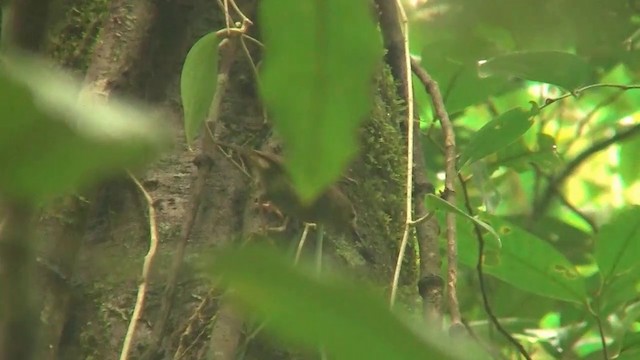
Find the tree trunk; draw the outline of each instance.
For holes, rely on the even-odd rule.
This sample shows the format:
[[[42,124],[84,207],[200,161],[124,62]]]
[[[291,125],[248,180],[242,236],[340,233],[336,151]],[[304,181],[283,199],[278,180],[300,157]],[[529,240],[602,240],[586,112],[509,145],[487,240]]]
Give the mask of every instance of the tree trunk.
[[[108,8],[104,0],[78,1],[60,1],[55,10],[63,19],[51,25],[54,35],[47,49],[59,62],[85,74],[87,90],[108,96],[124,94],[154,103],[171,119],[177,145],[142,175],[144,186],[153,198],[159,226],[161,243],[153,271],[147,303],[135,337],[132,357],[200,359],[209,356],[232,359],[242,352],[247,359],[287,359],[302,355],[299,351],[285,350],[270,338],[254,331],[258,325],[247,323],[204,277],[201,271],[215,248],[241,238],[253,241],[271,241],[277,246],[285,248],[297,245],[302,226],[292,221],[284,233],[264,235],[263,227],[275,219],[256,208],[251,181],[233,160],[220,151],[205,151],[206,161],[195,155],[204,150],[187,151],[184,141],[178,88],[181,65],[191,45],[203,34],[224,27],[224,16],[215,2],[200,0],[170,1],[115,1]],[[59,359],[93,358],[111,359],[118,358],[132,312],[143,261],[148,245],[148,222],[144,200],[127,176],[105,182],[83,196],[68,197],[42,215],[41,230],[48,243],[43,246],[42,264],[48,275],[43,277],[45,340],[42,358]],[[391,281],[404,221],[405,142],[401,124],[404,120],[392,76],[387,67],[380,67],[374,106],[360,133],[361,152],[345,174],[354,181],[343,188],[355,204],[363,244],[329,232],[325,250],[326,264],[377,284],[384,296]],[[265,123],[253,72],[243,51],[235,54],[214,133],[229,143],[274,144],[269,125]],[[408,302],[416,299],[416,248],[409,249],[401,284],[411,286],[400,293]],[[256,22],[252,36],[259,37],[255,0],[235,1],[246,15]],[[260,62],[261,50],[249,45],[254,62]],[[192,225],[187,222],[191,210],[197,215]],[[309,254],[314,247],[312,241],[305,250]],[[180,243],[186,233],[189,243]]]

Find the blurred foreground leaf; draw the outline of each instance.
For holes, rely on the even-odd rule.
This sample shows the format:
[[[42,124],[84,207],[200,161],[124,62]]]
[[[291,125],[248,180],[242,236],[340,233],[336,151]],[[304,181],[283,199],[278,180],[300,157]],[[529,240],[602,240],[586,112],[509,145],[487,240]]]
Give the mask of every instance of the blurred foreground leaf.
[[[460,168],[467,164],[483,158],[505,148],[514,142],[524,134],[534,124],[531,119],[532,113],[519,108],[515,108],[502,114],[485,125],[473,135],[468,144],[463,150],[460,159]]]
[[[216,276],[220,276],[223,282],[232,289],[230,293],[249,309],[268,321],[267,326],[284,338],[294,341],[311,349],[321,345],[332,359],[482,359],[486,357],[482,351],[468,346],[463,338],[451,339],[445,335],[431,330],[424,336],[418,335],[392,313],[380,297],[361,286],[336,279],[332,281],[321,279],[292,266],[290,261],[266,247],[250,247],[223,251],[215,259],[213,270]]]
[[[482,217],[487,217],[493,227],[499,234],[503,245],[499,247],[493,242],[485,242],[485,247],[483,255],[483,268],[485,273],[492,275],[518,288],[543,296],[560,300],[582,303],[587,298],[584,280],[577,271],[572,263],[551,245],[547,242],[511,223],[497,216],[486,214]],[[477,251],[478,247],[476,238],[469,226],[459,226],[459,248],[461,262],[474,267],[478,256]]]
[[[271,119],[285,144],[286,164],[300,197],[305,201],[310,202],[339,177],[357,150],[356,141],[356,129],[365,118],[372,103],[374,71],[382,56],[381,41],[367,1],[361,0],[328,0],[322,1],[268,0],[261,4],[260,22],[268,50],[265,54],[262,87],[264,99],[272,115]]]
[[[0,194],[33,201],[38,201],[124,170],[126,168],[143,165],[155,157],[168,142],[169,138],[164,126],[140,108],[110,99],[108,105],[99,100],[79,99],[80,84],[69,81],[68,77],[32,59],[20,58],[0,61]]]
[[[637,219],[640,219],[640,206],[632,206],[619,213],[611,222],[602,227],[595,240],[595,256],[601,275],[604,286],[608,286],[613,282],[623,279],[630,282],[637,281],[640,277],[640,264],[638,261],[638,254],[640,254],[640,224]]]
[[[590,74],[591,70],[589,64],[582,58],[576,55],[570,53],[558,51],[530,51],[528,52],[519,52],[498,56],[488,60],[479,63],[478,69],[481,77],[498,76],[514,77],[534,81],[542,82],[559,86],[567,90],[573,90],[581,85],[584,85]]]

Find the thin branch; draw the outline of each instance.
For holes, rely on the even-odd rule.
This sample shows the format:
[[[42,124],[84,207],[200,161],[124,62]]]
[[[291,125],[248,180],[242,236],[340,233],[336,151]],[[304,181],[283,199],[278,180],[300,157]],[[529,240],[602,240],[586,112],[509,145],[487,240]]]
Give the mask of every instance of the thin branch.
[[[244,39],[246,39],[252,42],[259,47],[264,49],[265,47],[265,45],[261,42],[253,37],[246,34],[243,34],[242,37]]]
[[[182,225],[180,237],[175,249],[171,267],[169,270],[168,277],[161,302],[160,312],[153,328],[152,338],[153,342],[148,351],[141,359],[150,359],[154,357],[154,353],[159,349],[166,330],[166,324],[170,314],[175,293],[179,272],[183,264],[185,251],[199,210],[201,201],[210,172],[210,155],[214,150],[216,145],[208,135],[201,138],[202,144],[202,153],[195,158],[194,162],[198,169],[197,174]],[[220,43],[220,68],[217,79],[216,92],[212,101],[207,122],[216,123],[220,115],[219,111],[223,97],[227,89],[230,69],[235,57],[236,47],[232,41],[226,40]]]
[[[555,192],[558,196],[558,198],[562,204],[588,224],[593,232],[596,233],[598,232],[598,227],[594,220],[579,209],[574,205],[570,203],[568,199],[562,193],[555,189]]]
[[[317,226],[316,237],[315,262],[316,272],[319,276],[322,270],[323,248],[325,229],[324,231],[324,226],[321,224]]]
[[[120,356],[120,360],[127,360],[129,355],[130,349],[135,332],[137,324],[141,316],[144,306],[145,299],[150,280],[149,276],[155,258],[159,240],[158,235],[154,202],[150,194],[144,188],[137,178],[129,172],[129,176],[143,194],[147,202],[148,208],[150,238],[149,249],[144,259],[142,274],[142,278],[138,289],[137,298],[124,341]]]
[[[583,133],[584,128],[588,123],[595,115],[599,110],[613,103],[623,94],[624,94],[624,90],[619,90],[621,91],[616,92],[604,99],[591,109],[588,114],[578,121],[575,135],[574,140],[579,138]]]
[[[229,0],[234,10],[241,18],[243,22],[247,22],[251,25],[253,25],[253,23],[241,10],[236,3],[235,0]]]
[[[305,243],[308,236],[309,229],[315,227],[315,224],[309,223],[305,223],[304,225],[304,229],[303,231],[300,239],[298,245],[294,259],[294,265],[297,265],[299,261],[301,254],[303,248]]]
[[[599,335],[601,341],[603,358],[605,360],[609,360],[609,357],[607,347],[606,338],[604,333],[604,329],[602,324],[602,320],[599,314],[596,313],[591,306],[587,303],[586,302],[586,307],[589,313],[595,318],[598,329]]]
[[[447,112],[439,87],[437,83],[420,64],[417,59],[411,59],[411,68],[421,81],[432,100],[432,104],[436,115],[440,121],[444,135],[445,151],[445,184],[444,199],[451,204],[455,205],[455,183],[457,174],[456,165],[456,156],[455,133]],[[456,226],[455,214],[450,212],[446,214],[446,229],[448,262],[447,281],[447,292],[452,325],[456,325],[461,323],[461,318],[457,293],[457,249]]]
[[[476,237],[478,244],[478,252],[476,268],[480,290],[483,302],[483,306],[488,317],[491,322],[502,335],[511,343],[515,346],[518,351],[522,354],[525,359],[529,360],[533,359],[531,357],[524,348],[500,323],[493,311],[489,302],[486,286],[484,279],[483,264],[485,241],[480,226],[474,222],[473,224]],[[475,216],[473,209],[471,205],[465,180],[462,177],[462,175],[458,175],[459,180],[464,198],[465,207],[469,216]]]
[[[592,156],[601,151],[607,148],[614,143],[625,141],[640,133],[640,124],[637,124],[620,132],[607,139],[601,141],[588,148],[581,153],[568,163],[561,173],[551,179],[541,197],[534,208],[533,215],[533,219],[537,219],[544,215],[554,196],[556,189],[559,189],[567,178],[573,174],[576,169]]]
[[[408,44],[409,33],[407,17],[400,1],[398,0],[395,4],[397,15],[396,20],[399,20],[402,28],[402,51],[404,59],[404,76],[403,80],[405,87],[403,91],[405,93],[407,106],[407,116],[406,120],[407,128],[407,162],[405,210],[405,224],[392,283],[390,299],[390,307],[393,307],[395,302],[401,269],[404,256],[408,242],[409,234],[411,228],[413,203],[412,199],[413,189],[413,144],[414,140],[413,111],[414,106],[413,101],[413,95],[411,79],[411,73],[408,71],[410,58]]]
[[[555,98],[549,98],[545,99],[544,104],[539,108],[540,110],[554,103],[569,97],[575,97],[579,96],[582,92],[593,89],[598,88],[615,88],[623,90],[640,89],[640,84],[633,84],[629,85],[617,84],[600,83],[598,84],[593,84],[589,85],[579,88]]]
[[[248,36],[242,36],[239,38],[241,46],[246,57],[249,62],[253,74],[257,85],[261,88],[261,82],[259,73],[256,65],[244,40],[246,38],[252,38]],[[268,117],[266,106],[262,106],[263,123],[267,123]]]

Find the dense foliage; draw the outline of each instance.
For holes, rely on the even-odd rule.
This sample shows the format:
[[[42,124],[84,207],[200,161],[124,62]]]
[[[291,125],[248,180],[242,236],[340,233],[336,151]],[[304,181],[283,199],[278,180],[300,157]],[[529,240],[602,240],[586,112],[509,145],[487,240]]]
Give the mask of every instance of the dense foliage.
[[[479,344],[515,358],[526,353],[537,358],[603,358],[632,359],[640,357],[640,332],[638,286],[640,278],[640,195],[638,182],[640,142],[640,60],[640,4],[636,1],[433,0],[408,4],[410,51],[438,83],[457,138],[457,174],[454,203],[446,204],[437,196],[430,196],[429,209],[444,223],[444,214],[457,214],[459,260],[458,291],[463,318],[471,335],[464,346],[450,346],[437,329],[415,331],[367,290],[330,278],[320,278],[292,265],[265,249],[233,250],[219,255],[211,272],[222,277],[247,308],[268,319],[268,326],[284,337],[310,347],[321,346],[335,358],[385,358],[420,359],[429,353],[435,358],[474,359],[495,354],[474,349]],[[366,2],[336,0],[303,5],[299,1],[263,0],[260,23],[267,51],[260,69],[262,96],[288,149],[287,168],[301,198],[310,201],[336,179],[356,151],[356,132],[372,102],[368,88],[383,54],[382,43]],[[84,107],[75,102],[78,92],[36,63],[19,64],[9,58],[0,63],[0,194],[5,201],[36,204],[123,168],[146,162],[166,141],[144,116],[125,107]],[[188,142],[200,132],[215,90],[218,38],[212,32],[194,46],[185,63],[181,85]],[[428,179],[444,193],[445,143],[441,124],[419,79],[413,76],[414,88]],[[330,309],[320,314],[309,308]],[[514,342],[524,345],[517,351]]]

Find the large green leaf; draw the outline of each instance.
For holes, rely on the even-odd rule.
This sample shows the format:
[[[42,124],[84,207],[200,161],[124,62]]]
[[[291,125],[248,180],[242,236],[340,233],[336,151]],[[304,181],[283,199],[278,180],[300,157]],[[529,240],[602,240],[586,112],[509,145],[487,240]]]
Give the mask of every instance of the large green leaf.
[[[585,84],[591,72],[589,64],[582,58],[576,55],[569,53],[557,51],[533,51],[529,52],[519,52],[498,56],[480,63],[478,67],[480,76],[485,77],[498,75],[501,76],[514,77],[556,85],[564,88],[568,90],[572,90],[580,86]]]
[[[217,81],[218,46],[220,42],[214,31],[199,39],[193,46],[188,53],[183,66],[181,76],[181,95],[184,114],[184,127],[187,144],[190,144],[197,135],[203,123],[208,116],[211,103],[215,92]]]
[[[545,241],[531,234],[509,222],[493,215],[486,214],[482,217],[487,217],[493,227],[500,235],[502,247],[492,242],[486,242],[483,257],[483,268],[485,273],[496,277],[518,288],[543,296],[560,300],[582,303],[586,298],[586,294],[584,280],[577,272],[574,266],[560,253]],[[474,266],[477,259],[477,240],[473,234],[472,229],[467,225],[460,226],[459,244],[460,260],[468,266]]]
[[[430,47],[423,52],[422,59],[422,65],[439,84],[445,103],[447,111],[453,114],[462,110],[469,106],[485,101],[491,96],[497,93],[503,92],[512,86],[508,80],[500,78],[481,78],[478,76],[477,67],[474,62],[469,62],[461,63],[433,52]]]
[[[282,337],[296,342],[311,349],[321,345],[332,359],[477,359],[486,358],[481,350],[472,351],[463,338],[452,339],[443,334],[423,328],[425,336],[419,336],[391,312],[381,297],[358,285],[337,279],[320,279],[310,271],[306,272],[292,266],[290,261],[266,247],[248,247],[243,249],[222,251],[214,261],[214,271],[232,290],[230,294],[238,299],[242,305],[267,321],[266,326]]]
[[[574,264],[588,265],[592,263],[593,247],[593,240],[590,234],[556,217],[546,216],[536,221],[536,226],[530,227],[530,232],[551,244]],[[529,216],[523,215],[510,216],[507,220],[519,226],[524,227],[530,222]]]
[[[540,134],[538,138],[537,149],[530,149],[522,138],[498,152],[496,162],[495,160],[494,167],[503,166],[511,168],[518,172],[530,170],[532,165],[536,165],[540,168],[549,171],[555,169],[561,164],[561,160],[558,155],[554,138],[546,134]]]
[[[595,240],[595,257],[605,286],[623,277],[625,281],[629,281],[640,278],[640,263],[638,260],[638,254],[640,254],[640,221],[640,206],[632,206],[619,213],[611,222],[602,227]]]
[[[629,141],[623,142],[619,144],[619,153],[620,159],[619,172],[626,186],[631,186],[640,179],[640,161],[638,161],[638,154],[640,154],[640,138],[636,138]]]
[[[471,216],[462,210],[448,202],[440,197],[433,194],[427,194],[425,203],[427,208],[431,211],[439,210],[447,212],[451,212],[464,218],[476,224],[488,232],[493,235],[498,244],[500,244],[500,237],[498,233],[488,224],[482,221],[475,217]]]
[[[533,125],[532,113],[519,108],[515,108],[504,113],[488,123],[484,126],[472,137],[467,145],[463,150],[460,159],[460,169],[466,164],[483,158],[500,150],[505,148],[514,142],[528,130]]]
[[[265,55],[262,85],[264,99],[272,115],[272,119],[285,144],[286,164],[298,192],[303,200],[310,201],[320,194],[322,190],[337,179],[357,150],[356,141],[356,129],[365,118],[372,103],[372,82],[374,71],[382,55],[381,43],[367,0],[320,0],[308,1],[286,0],[266,0],[261,3],[260,22],[267,49]]]
[[[0,194],[35,201],[75,188],[102,177],[122,171],[126,168],[145,164],[153,158],[163,146],[168,144],[168,135],[157,119],[153,119],[143,109],[111,99],[108,105],[98,101],[91,101],[86,97],[78,99],[80,84],[70,82],[67,75],[63,75],[42,64],[27,58],[18,58],[0,64]]]

